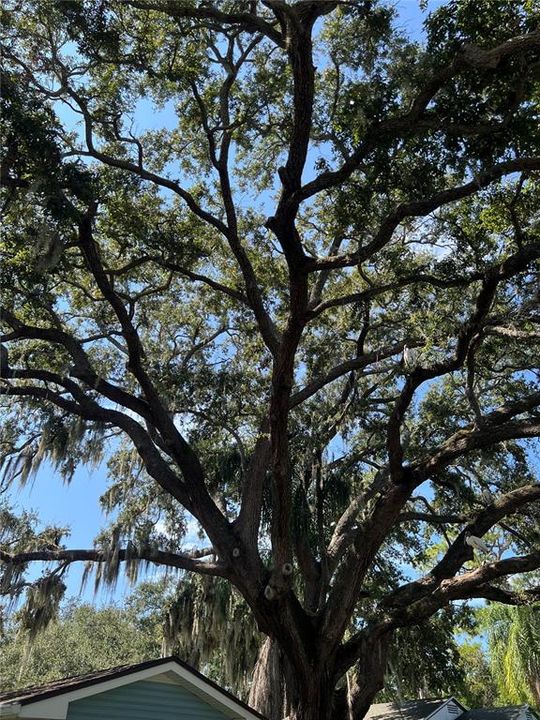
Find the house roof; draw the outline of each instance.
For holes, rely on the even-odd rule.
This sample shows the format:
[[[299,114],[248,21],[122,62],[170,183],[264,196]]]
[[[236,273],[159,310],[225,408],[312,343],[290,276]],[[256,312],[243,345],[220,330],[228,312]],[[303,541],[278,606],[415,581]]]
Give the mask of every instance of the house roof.
[[[383,703],[373,704],[365,716],[366,720],[422,720],[428,717],[439,708],[451,699],[449,698],[439,699],[432,699],[413,701],[406,701],[402,703]]]
[[[532,717],[538,717],[538,714],[533,711],[530,707],[522,705],[520,706],[505,706],[488,709],[484,708],[468,710],[459,720],[517,720],[523,717],[524,711]]]
[[[516,706],[508,706],[493,708],[483,708],[467,710],[459,701],[453,698],[406,701],[400,704],[396,703],[381,703],[372,705],[365,716],[366,720],[424,720],[428,718],[445,704],[451,702],[464,710],[457,720],[531,720],[535,719],[540,720],[540,716],[526,705]]]
[[[203,682],[209,687],[248,712],[253,716],[262,720],[267,719],[245,703],[191,666],[175,656],[170,656],[164,658],[133,664],[119,666],[83,675],[75,676],[52,682],[42,686],[23,689],[4,693],[0,693],[0,712],[2,705],[15,703],[23,706],[93,686],[103,682],[118,679],[141,671],[148,670],[174,663],[195,678]]]

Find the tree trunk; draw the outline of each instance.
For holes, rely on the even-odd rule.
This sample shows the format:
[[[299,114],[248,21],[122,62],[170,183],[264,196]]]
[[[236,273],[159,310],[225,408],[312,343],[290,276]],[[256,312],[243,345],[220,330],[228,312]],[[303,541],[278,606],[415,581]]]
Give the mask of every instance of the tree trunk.
[[[305,684],[295,702],[291,705],[287,719],[290,720],[332,720],[336,717],[333,712],[333,704],[334,688],[322,677],[314,677],[312,682],[308,685]]]
[[[248,704],[270,720],[282,720],[286,713],[284,678],[282,654],[277,643],[268,637],[261,647],[255,667],[248,700]]]
[[[531,685],[532,692],[535,703],[537,707],[540,707],[540,678],[538,677],[533,679],[533,683]]]
[[[332,710],[334,688],[328,674],[322,669],[314,666],[300,670],[293,668],[285,655],[274,640],[267,638],[260,651],[255,668],[248,703],[270,720],[329,720],[334,717]]]
[[[383,687],[386,667],[389,636],[368,639],[362,647],[350,678],[347,673],[338,680],[337,670],[332,661],[322,662],[320,650],[314,649],[306,663],[298,659],[298,666],[294,666],[289,656],[275,639],[267,638],[260,651],[254,672],[248,703],[270,720],[353,720],[358,720],[364,716],[377,693]]]

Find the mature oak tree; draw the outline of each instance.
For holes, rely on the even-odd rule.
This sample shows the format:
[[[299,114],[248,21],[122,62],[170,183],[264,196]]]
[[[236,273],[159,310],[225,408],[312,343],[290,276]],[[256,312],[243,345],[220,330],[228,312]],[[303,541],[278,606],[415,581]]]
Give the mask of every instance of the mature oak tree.
[[[0,553],[4,594],[26,593],[30,622],[44,625],[63,592],[62,576],[74,561],[93,565],[98,581],[113,582],[123,567],[133,579],[149,563],[225,579],[245,601],[266,640],[255,669],[250,701],[271,718],[361,718],[381,686],[395,635],[470,597],[520,605],[539,597],[534,583],[517,591],[507,578],[540,568],[539,483],[534,476],[534,443],[540,432],[538,377],[538,261],[540,250],[539,134],[540,22],[537,4],[528,0],[451,0],[426,18],[424,41],[407,37],[390,7],[381,2],[126,0],[8,0],[4,6],[3,269],[1,385],[5,413],[1,437],[6,483],[26,476],[48,458],[69,477],[77,463],[108,455],[112,483],[102,502],[116,513],[113,525],[90,549],[68,549],[62,527],[36,532],[6,510]],[[500,552],[481,563],[465,540],[466,532],[499,544]],[[191,550],[183,540],[190,516],[198,521],[204,541]],[[42,578],[31,581],[24,571],[37,560],[46,564]]]

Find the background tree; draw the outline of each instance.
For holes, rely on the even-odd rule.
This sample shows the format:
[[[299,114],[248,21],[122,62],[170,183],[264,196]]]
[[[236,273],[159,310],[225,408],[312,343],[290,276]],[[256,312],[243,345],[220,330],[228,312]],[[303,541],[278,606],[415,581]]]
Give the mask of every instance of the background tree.
[[[31,645],[27,641],[24,623],[18,623],[16,615],[4,630],[0,639],[0,684],[3,692],[33,685],[42,685],[52,681],[101,669],[154,658],[159,655],[160,643],[159,632],[152,632],[160,627],[152,628],[147,624],[143,625],[130,608],[107,607],[96,609],[91,605],[72,602],[63,607],[58,616],[37,637]]]
[[[108,456],[112,484],[102,501],[116,518],[91,549],[68,549],[63,527],[36,534],[26,520],[9,516],[1,539],[2,591],[12,597],[23,594],[28,627],[47,624],[64,592],[63,576],[73,562],[88,562],[98,583],[114,583],[122,567],[133,581],[151,563],[225,580],[244,598],[265,641],[255,668],[250,700],[273,718],[284,714],[304,720],[363,716],[383,682],[392,640],[405,628],[420,625],[455,601],[474,597],[525,605],[539,597],[534,583],[518,592],[503,583],[506,577],[539,569],[539,484],[531,456],[540,432],[537,356],[540,156],[538,125],[540,34],[535,3],[452,0],[427,17],[425,43],[405,37],[391,8],[378,2],[170,2],[166,0],[10,1],[3,7],[4,115],[2,178],[5,217],[1,364],[5,482],[28,477],[46,457],[69,479],[77,462]],[[155,130],[137,127],[141,111],[153,103],[174,115],[174,125]],[[498,544],[499,556],[481,564],[465,541],[466,531]],[[201,527],[201,545],[190,549],[183,540],[190,515]],[[24,573],[31,562],[45,562],[43,576],[33,581]]]
[[[484,610],[484,620],[487,631],[490,666],[498,688],[501,702],[510,703],[527,703],[536,708],[540,707],[540,614],[537,607],[506,607],[502,605],[493,605]]]
[[[460,665],[466,670],[466,678],[457,696],[468,708],[489,708],[503,704],[499,696],[496,683],[486,656],[478,642],[467,642],[459,645]]]

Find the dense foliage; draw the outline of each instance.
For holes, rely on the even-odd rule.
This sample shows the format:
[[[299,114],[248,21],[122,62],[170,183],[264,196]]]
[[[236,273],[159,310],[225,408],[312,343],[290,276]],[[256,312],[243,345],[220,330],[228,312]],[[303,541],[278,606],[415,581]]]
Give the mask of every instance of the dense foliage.
[[[52,681],[88,673],[110,667],[152,659],[160,655],[159,624],[155,633],[132,612],[131,608],[121,609],[113,606],[96,608],[91,605],[71,602],[64,607],[57,618],[30,644],[15,615],[0,637],[0,686],[3,692],[24,687],[44,685]]]
[[[540,428],[538,380],[538,259],[540,255],[539,19],[536,4],[527,0],[451,0],[426,16],[423,40],[408,36],[386,2],[125,0],[8,0],[3,7],[3,189],[1,398],[4,412],[0,439],[5,485],[27,479],[46,458],[69,480],[77,464],[107,458],[111,483],[101,502],[115,520],[90,549],[69,550],[65,528],[44,528],[4,508],[0,540],[0,591],[11,600],[22,595],[24,623],[33,632],[48,625],[62,599],[70,564],[84,561],[97,583],[112,584],[123,570],[133,582],[150,563],[194,573],[242,598],[266,642],[248,650],[260,649],[249,700],[270,718],[362,717],[393,663],[392,651],[429,621],[440,624],[454,601],[481,598],[517,605],[533,603],[540,592],[532,580],[517,588],[508,578],[540,568],[540,489],[534,459]],[[465,533],[484,538],[495,552],[488,558],[473,552]],[[187,526],[194,517],[202,533],[198,547],[186,547]],[[46,563],[37,581],[26,573],[33,561]],[[204,616],[208,605],[190,600]]]

